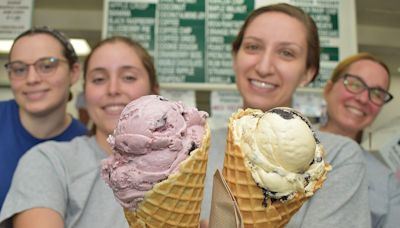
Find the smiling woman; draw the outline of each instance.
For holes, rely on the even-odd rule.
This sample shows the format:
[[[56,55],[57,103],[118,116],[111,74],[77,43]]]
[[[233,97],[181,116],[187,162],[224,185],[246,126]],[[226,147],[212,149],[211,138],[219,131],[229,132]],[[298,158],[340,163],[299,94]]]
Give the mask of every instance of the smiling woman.
[[[8,62],[5,66],[7,71],[14,99],[0,102],[0,120],[2,124],[0,131],[0,209],[9,189],[14,171],[21,156],[29,149],[35,145],[48,140],[67,141],[76,136],[85,134],[86,130],[84,126],[66,112],[66,106],[71,97],[69,88],[79,79],[80,67],[76,54],[66,36],[59,32],[46,27],[41,27],[28,30],[17,37],[14,42],[8,57]]]
[[[388,91],[390,83],[390,74],[388,68],[385,63],[368,53],[359,53],[343,60],[337,65],[332,74],[331,78],[327,83],[324,89],[324,94],[327,104],[327,113],[328,121],[321,128],[321,130],[343,135],[347,136],[360,143],[362,130],[371,124],[377,116],[384,104],[390,101],[393,97]]]
[[[95,126],[94,135],[78,137],[67,143],[45,143],[31,149],[20,161],[13,180],[15,184],[12,187],[0,215],[0,226],[11,222],[15,228],[22,227],[40,227],[44,228],[71,227],[128,227],[121,208],[114,198],[111,190],[100,178],[99,162],[108,156],[112,150],[106,140],[109,134],[113,132],[123,108],[131,101],[145,95],[158,93],[158,84],[152,58],[140,44],[125,37],[112,37],[100,42],[92,51],[87,58],[84,65],[84,90],[86,105],[89,115]],[[43,192],[48,192],[44,197]],[[24,202],[23,205],[16,202]],[[29,64],[34,62],[29,60]]]
[[[293,94],[297,88],[306,85],[315,78],[319,70],[319,41],[317,27],[312,18],[299,8],[288,4],[281,3],[264,6],[257,9],[250,13],[233,43],[233,67],[236,77],[237,87],[243,99],[243,108],[253,108],[265,111],[281,106],[291,106]],[[285,227],[370,227],[370,216],[368,208],[368,195],[364,164],[361,148],[351,140],[344,137],[316,131],[316,135],[326,151],[326,161],[333,166],[321,189],[296,212]],[[210,149],[206,180],[205,197],[203,204],[203,218],[207,218],[209,213],[212,177],[217,168],[222,169],[227,138],[229,144],[231,139],[227,135],[226,129],[212,131],[212,141]],[[350,219],[345,221],[345,217]]]
[[[390,73],[386,64],[376,57],[368,53],[358,53],[343,60],[337,65],[332,74],[331,78],[327,83],[324,90],[324,95],[327,105],[327,122],[321,127],[321,131],[331,132],[337,134],[349,137],[360,143],[363,130],[373,122],[381,110],[384,104],[388,103],[393,97],[388,91],[390,84]],[[400,182],[395,178],[395,174],[391,171],[369,152],[364,150],[362,153],[366,161],[369,197],[369,206],[371,211],[372,227],[397,227],[400,222],[399,213],[400,215]]]
[[[112,133],[121,112],[127,103],[143,95],[154,94],[158,94],[158,84],[156,78],[155,69],[152,64],[152,57],[150,57],[145,49],[135,42],[123,37],[116,37],[105,40],[96,46],[85,62],[84,67],[84,89],[88,112],[96,127],[95,134],[98,142],[106,152],[112,153],[106,141],[108,135]]]

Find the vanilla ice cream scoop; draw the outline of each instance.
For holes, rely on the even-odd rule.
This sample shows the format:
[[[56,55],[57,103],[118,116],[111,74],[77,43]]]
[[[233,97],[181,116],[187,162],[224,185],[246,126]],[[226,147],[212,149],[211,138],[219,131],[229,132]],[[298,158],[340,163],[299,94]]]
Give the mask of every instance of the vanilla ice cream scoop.
[[[306,171],[310,165],[314,158],[316,143],[313,133],[308,125],[300,116],[296,115],[289,111],[285,111],[281,109],[275,109],[270,112],[265,113],[259,120],[255,130],[255,140],[260,151],[270,162],[283,168],[288,171],[297,173]]]
[[[310,124],[306,118],[298,112],[290,108],[276,108],[264,113],[260,110],[247,109],[248,113],[235,121],[234,126],[234,140],[241,148],[245,156],[245,161],[246,165],[251,171],[253,177],[257,184],[264,190],[265,194],[274,199],[290,199],[294,193],[299,191],[308,194],[313,194],[314,185],[324,172],[325,168],[325,164],[323,161],[323,149],[311,128]]]

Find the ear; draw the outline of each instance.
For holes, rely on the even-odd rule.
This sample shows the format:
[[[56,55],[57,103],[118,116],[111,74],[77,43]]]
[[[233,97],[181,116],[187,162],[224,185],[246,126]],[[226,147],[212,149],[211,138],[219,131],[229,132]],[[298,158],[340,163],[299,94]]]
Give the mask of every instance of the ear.
[[[304,77],[302,79],[300,83],[300,86],[303,87],[309,84],[313,78],[316,71],[317,70],[313,67],[308,69],[307,70]]]
[[[70,74],[71,78],[70,83],[71,87],[73,85],[79,80],[81,72],[81,68],[79,63],[74,63],[71,68],[70,70]]]
[[[328,80],[326,83],[326,84],[324,88],[323,94],[325,99],[326,99],[329,93],[332,89],[334,84],[331,80]]]

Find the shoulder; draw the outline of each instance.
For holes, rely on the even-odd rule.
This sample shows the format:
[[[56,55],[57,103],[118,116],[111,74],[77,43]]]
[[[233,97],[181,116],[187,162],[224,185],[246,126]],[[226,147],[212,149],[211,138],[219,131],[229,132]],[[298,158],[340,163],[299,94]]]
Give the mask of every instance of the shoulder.
[[[329,133],[325,132],[316,131],[317,137],[319,139],[325,150],[328,162],[333,163],[347,164],[354,163],[364,163],[363,151],[359,144],[350,138],[339,135]]]
[[[17,105],[15,100],[13,99],[9,99],[11,100],[4,100],[0,101],[0,106],[1,108],[15,106]]]
[[[379,174],[387,176],[393,173],[393,172],[379,160],[373,155],[369,152],[365,150],[363,152],[368,168],[369,169],[376,173],[381,173]]]
[[[72,120],[71,124],[70,125],[72,128],[77,130],[84,131],[86,134],[87,130],[87,129],[84,124],[77,119],[73,117]]]
[[[73,118],[70,124],[66,130],[60,135],[55,138],[54,139],[54,140],[59,141],[68,141],[72,139],[77,136],[81,136],[87,134],[88,130],[87,129],[81,122],[74,118]]]
[[[20,159],[16,172],[19,175],[30,175],[43,176],[50,175],[49,172],[54,172],[54,175],[61,179],[70,178],[80,175],[86,172],[92,171],[97,169],[100,161],[99,154],[104,153],[95,149],[94,144],[96,139],[85,136],[75,137],[73,140],[67,142],[47,141],[37,145],[32,148]]]
[[[364,151],[364,155],[367,168],[367,174],[370,186],[370,188],[376,189],[380,189],[381,192],[384,191],[383,189],[393,182],[392,184],[397,184],[398,186],[398,181],[395,177],[395,173],[392,171],[368,151]],[[400,191],[399,187],[398,192]]]
[[[73,159],[77,160],[80,157],[85,154],[87,150],[90,150],[90,143],[89,145],[90,138],[86,136],[79,136],[81,137],[76,137],[70,141],[48,141],[38,144],[30,149],[21,159],[21,162],[34,160],[41,159],[39,158],[55,161],[53,160],[66,159]]]
[[[5,101],[0,101],[0,112],[1,110],[0,115],[3,112],[14,112],[18,110],[18,106],[15,100],[3,100]]]

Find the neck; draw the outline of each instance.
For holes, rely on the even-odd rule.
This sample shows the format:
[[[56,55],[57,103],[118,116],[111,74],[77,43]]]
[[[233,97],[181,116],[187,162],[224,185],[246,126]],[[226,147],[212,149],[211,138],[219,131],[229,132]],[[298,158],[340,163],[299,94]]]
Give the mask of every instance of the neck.
[[[346,136],[356,141],[357,141],[358,131],[353,131],[349,129],[345,129],[339,128],[336,124],[330,123],[328,120],[328,123],[321,127],[320,126],[320,130],[324,132],[328,132],[344,136]]]
[[[34,115],[24,112],[20,109],[19,113],[22,125],[32,135],[37,138],[44,139],[53,137],[58,135],[64,131],[68,127],[72,120],[71,116],[67,114],[65,110],[60,110],[55,112],[48,115]]]

